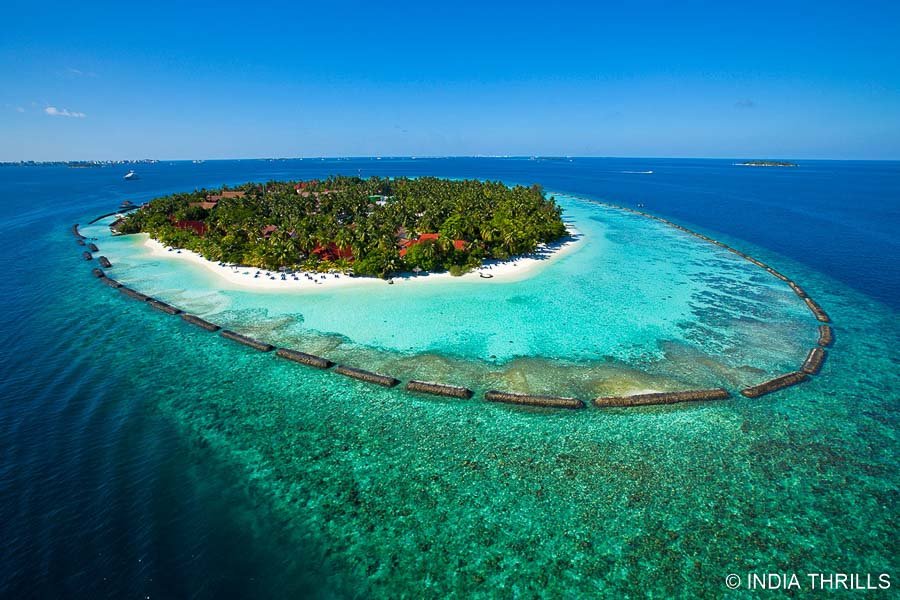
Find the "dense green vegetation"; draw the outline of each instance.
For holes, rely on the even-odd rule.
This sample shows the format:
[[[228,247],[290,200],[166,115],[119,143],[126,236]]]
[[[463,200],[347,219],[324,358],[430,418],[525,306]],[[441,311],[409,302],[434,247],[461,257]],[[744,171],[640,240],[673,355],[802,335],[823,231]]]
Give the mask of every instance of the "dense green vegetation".
[[[431,178],[406,179],[334,177],[322,181],[245,184],[230,191],[244,192],[242,197],[220,197],[224,191],[204,189],[157,198],[133,213],[115,227],[121,233],[144,232],[168,245],[193,250],[210,260],[274,269],[283,267],[316,270],[342,269],[360,275],[386,277],[398,272],[419,269],[426,271],[449,270],[456,275],[479,265],[486,258],[505,259],[534,251],[539,244],[552,242],[567,234],[554,198],[547,198],[539,185],[509,187],[499,182],[459,181]]]

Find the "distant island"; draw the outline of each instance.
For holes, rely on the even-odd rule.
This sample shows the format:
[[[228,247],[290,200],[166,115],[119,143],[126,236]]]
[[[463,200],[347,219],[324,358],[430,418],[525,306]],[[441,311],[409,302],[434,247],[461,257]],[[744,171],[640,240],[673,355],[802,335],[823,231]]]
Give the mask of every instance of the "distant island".
[[[740,166],[763,167],[794,167],[799,166],[795,163],[784,161],[762,160],[751,160],[746,162],[736,163]]]
[[[568,235],[558,205],[538,185],[509,187],[500,182],[432,178],[368,178],[337,176],[323,180],[251,183],[228,189],[200,190],[157,198],[112,224],[115,234],[145,233],[167,246],[191,250],[211,261],[269,269],[294,269],[323,272],[337,270],[360,276],[388,277],[403,271],[449,272],[457,276],[480,266],[485,259],[505,260],[537,250],[539,245],[552,243]]]
[[[26,161],[0,162],[0,167],[32,167],[65,166],[71,168],[89,168],[104,167],[122,165],[155,164],[160,161],[156,159],[123,159],[121,160],[91,160],[69,161]]]

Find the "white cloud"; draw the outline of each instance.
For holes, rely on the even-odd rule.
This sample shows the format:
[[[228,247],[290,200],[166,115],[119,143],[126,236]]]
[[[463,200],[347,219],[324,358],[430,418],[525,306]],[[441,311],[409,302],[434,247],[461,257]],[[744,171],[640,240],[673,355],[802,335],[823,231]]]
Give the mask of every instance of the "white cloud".
[[[52,106],[49,106],[44,109],[44,111],[47,115],[54,116],[59,116],[75,118],[84,118],[87,116],[85,113],[73,111],[68,111],[70,110],[64,108],[58,109]]]
[[[67,67],[65,71],[65,74],[71,77],[97,77],[97,74],[91,71],[83,71],[77,68]]]

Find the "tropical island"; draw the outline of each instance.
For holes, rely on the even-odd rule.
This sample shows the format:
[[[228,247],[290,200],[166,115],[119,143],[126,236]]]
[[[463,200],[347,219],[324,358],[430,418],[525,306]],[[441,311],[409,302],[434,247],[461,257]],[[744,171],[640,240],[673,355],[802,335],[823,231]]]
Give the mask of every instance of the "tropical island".
[[[252,183],[215,190],[203,189],[156,198],[111,225],[116,234],[145,233],[166,246],[190,250],[211,261],[275,270],[334,271],[385,278],[401,272],[448,272],[458,276],[480,266],[486,259],[507,260],[568,236],[555,198],[548,198],[540,185],[510,187],[500,182],[422,178],[367,178],[336,176],[323,180]]]
[[[795,163],[786,161],[764,160],[751,160],[746,162],[736,163],[740,166],[761,167],[794,167],[799,166]]]

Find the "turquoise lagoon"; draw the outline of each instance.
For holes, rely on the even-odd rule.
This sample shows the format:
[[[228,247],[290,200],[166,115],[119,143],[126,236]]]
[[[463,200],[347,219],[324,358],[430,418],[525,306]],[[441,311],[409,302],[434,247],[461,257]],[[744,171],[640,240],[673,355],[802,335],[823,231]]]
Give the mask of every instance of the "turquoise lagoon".
[[[308,283],[283,282],[285,290],[246,290],[201,267],[176,258],[154,256],[143,244],[144,236],[110,236],[106,220],[81,230],[93,237],[116,266],[111,274],[130,286],[213,321],[282,346],[321,353],[334,360],[394,374],[402,379],[415,378],[486,388],[590,397],[600,394],[715,386],[742,387],[797,368],[817,336],[816,321],[786,284],[731,253],[660,223],[598,204],[557,194],[566,218],[578,233],[576,245],[546,260],[521,280],[507,281],[469,278],[427,281],[427,276],[406,278],[395,285],[381,283],[321,290]]]
[[[139,200],[193,186],[370,169],[375,161],[236,162],[147,166],[137,187],[105,182],[103,170],[21,169],[0,172],[2,189],[14,211],[4,217],[1,230],[13,250],[4,257],[0,423],[3,530],[0,590],[14,596],[379,597],[723,597],[727,573],[898,573],[897,313],[883,293],[895,283],[884,261],[897,166],[817,163],[787,173],[732,169],[726,161],[576,160],[574,164],[459,159],[379,162],[386,174],[424,172],[552,183],[558,190],[624,203],[653,202],[652,210],[747,252],[795,279],[831,314],[837,338],[820,375],[792,389],[760,398],[642,409],[550,411],[427,397],[368,385],[255,352],[137,303],[94,280],[67,228],[115,207],[124,196]],[[714,385],[735,389],[796,367],[816,338],[816,322],[785,284],[737,257],[657,223],[560,194],[568,218],[583,234],[578,248],[516,283],[456,281],[299,293],[259,293],[227,288],[210,273],[174,260],[148,260],[137,239],[108,239],[103,226],[85,227],[115,264],[110,273],[137,288],[249,334],[367,368],[470,385],[577,395]],[[868,191],[842,227],[840,203],[828,192],[851,186]],[[820,234],[834,241],[811,253]],[[616,174],[650,168],[653,177]],[[52,197],[71,198],[62,204],[34,203]],[[755,211],[764,227],[745,217]]]

